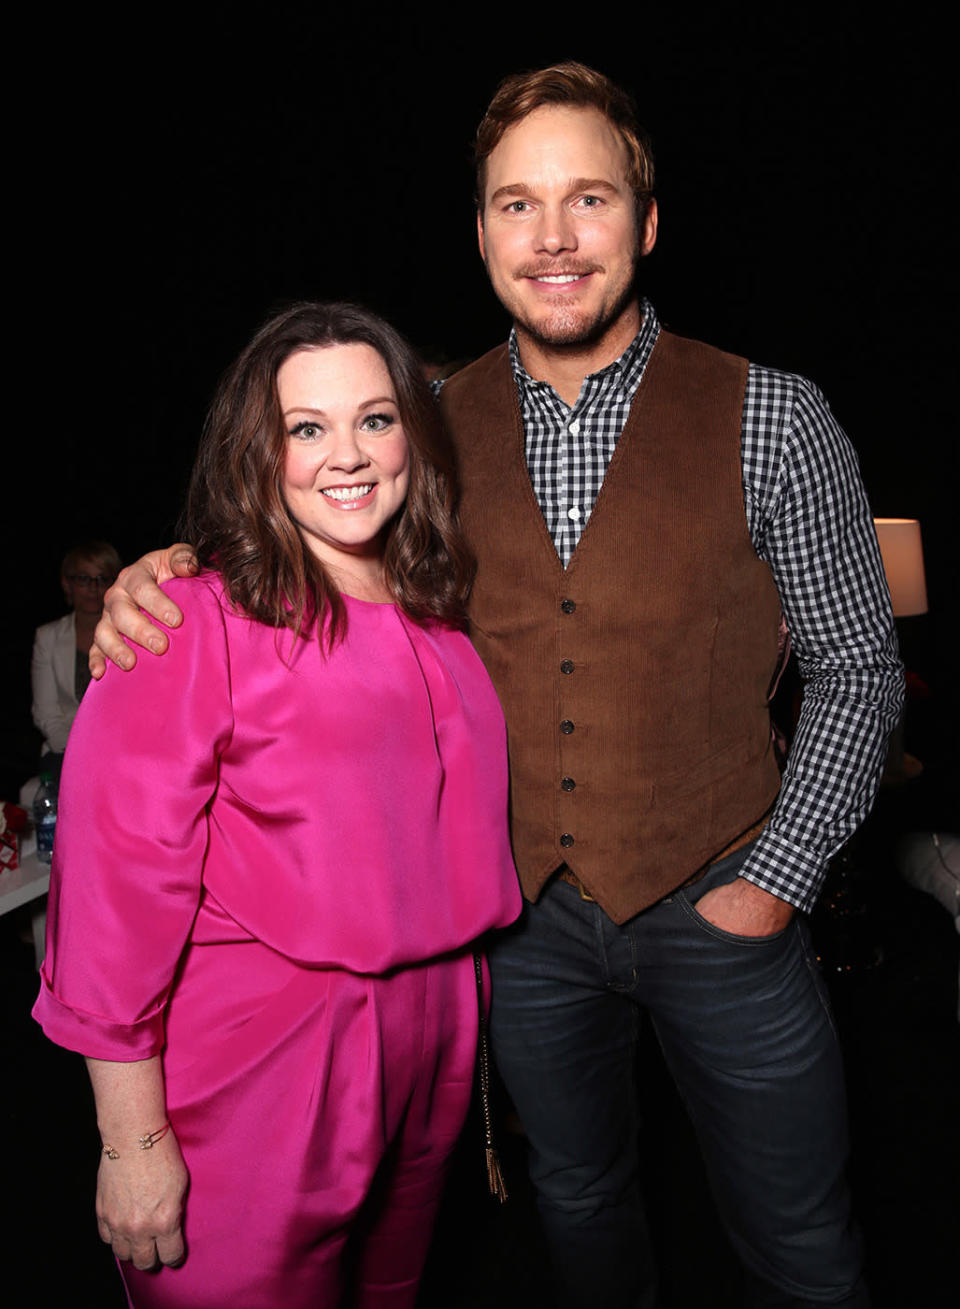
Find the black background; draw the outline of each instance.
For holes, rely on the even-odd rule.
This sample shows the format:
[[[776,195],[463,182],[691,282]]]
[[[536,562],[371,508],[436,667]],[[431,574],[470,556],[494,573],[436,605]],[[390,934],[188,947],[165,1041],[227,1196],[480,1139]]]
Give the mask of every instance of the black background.
[[[656,147],[661,225],[657,249],[643,267],[644,285],[668,327],[817,381],[857,447],[874,513],[922,520],[931,613],[899,623],[908,667],[930,686],[929,700],[914,695],[912,728],[930,785],[955,775],[957,640],[955,278],[955,40],[931,5],[912,3],[882,17],[870,4],[782,5],[772,3],[560,9],[556,6],[379,10],[299,4],[104,5],[66,20],[54,10],[5,17],[5,304],[8,329],[3,487],[7,553],[0,728],[0,796],[10,796],[36,768],[39,738],[30,724],[29,658],[34,626],[63,612],[57,577],[62,552],[78,539],[106,535],[127,560],[171,539],[204,410],[218,375],[270,309],[286,298],[350,296],[381,310],[423,348],[455,357],[478,354],[504,338],[508,323],[489,291],[475,248],[470,139],[500,77],[571,56],[595,65],[631,90]],[[890,898],[866,922],[886,945],[886,966],[833,981],[850,1078],[855,1178],[878,1305],[951,1305],[955,1299],[956,935],[943,911],[870,857],[865,870]],[[45,1041],[26,1015],[36,990],[30,951],[8,933],[0,945],[10,1092],[9,1189],[20,1219],[19,1261],[78,1291],[89,1259],[90,1304],[120,1296],[109,1257],[91,1228],[92,1113],[79,1062]],[[519,1288],[518,1303],[532,1304],[536,1235],[520,1163],[510,1174],[519,1203],[477,1221],[476,1253],[467,1260],[473,1215],[462,1199],[448,1207],[433,1303],[483,1303],[488,1286]],[[662,1093],[656,1103],[660,1223],[675,1278],[708,1278],[718,1304],[731,1264],[705,1214],[693,1143],[683,1144],[680,1107],[664,1118]],[[873,851],[900,818],[896,792],[874,813]],[[930,826],[956,824],[940,804]]]
[[[216,378],[267,312],[286,299],[356,298],[381,311],[425,351],[475,356],[504,338],[508,323],[489,290],[476,252],[470,144],[478,119],[503,74],[572,57],[594,65],[631,90],[655,144],[661,239],[642,269],[643,284],[668,327],[817,381],[857,448],[875,514],[920,518],[924,537],[931,613],[906,624],[907,663],[933,686],[945,711],[954,706],[956,411],[953,361],[954,103],[948,39],[931,9],[915,4],[893,18],[845,1],[828,7],[729,5],[535,12],[517,8],[380,10],[280,4],[121,8],[37,32],[25,54],[30,89],[19,108],[17,214],[25,230],[9,256],[28,286],[26,358],[7,395],[27,400],[24,433],[13,438],[14,501],[30,515],[22,560],[8,590],[14,633],[4,652],[8,734],[17,735],[29,703],[28,663],[33,627],[63,612],[57,580],[60,555],[80,537],[112,539],[126,561],[171,539],[203,414]]]

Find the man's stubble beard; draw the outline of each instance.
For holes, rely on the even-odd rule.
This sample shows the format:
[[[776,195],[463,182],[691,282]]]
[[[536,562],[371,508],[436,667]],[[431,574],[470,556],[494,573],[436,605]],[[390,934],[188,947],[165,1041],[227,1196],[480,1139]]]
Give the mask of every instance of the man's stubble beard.
[[[634,255],[631,277],[611,307],[600,306],[593,316],[588,318],[573,305],[565,311],[561,305],[545,314],[538,320],[531,319],[508,305],[503,306],[512,314],[515,327],[538,347],[562,351],[594,346],[620,320],[630,305],[638,299],[637,277],[639,269],[640,256],[638,250]]]

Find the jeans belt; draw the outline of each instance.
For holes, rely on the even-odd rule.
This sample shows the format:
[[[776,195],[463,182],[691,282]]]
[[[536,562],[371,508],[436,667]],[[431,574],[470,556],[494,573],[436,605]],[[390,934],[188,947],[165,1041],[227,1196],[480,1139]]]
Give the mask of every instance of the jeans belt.
[[[679,886],[684,888],[692,885],[702,878],[713,865],[733,854],[755,839],[767,824],[769,813],[765,815],[731,842]],[[590,894],[577,876],[567,865],[563,863],[555,875],[558,879],[576,887],[582,900],[595,903],[595,898]]]

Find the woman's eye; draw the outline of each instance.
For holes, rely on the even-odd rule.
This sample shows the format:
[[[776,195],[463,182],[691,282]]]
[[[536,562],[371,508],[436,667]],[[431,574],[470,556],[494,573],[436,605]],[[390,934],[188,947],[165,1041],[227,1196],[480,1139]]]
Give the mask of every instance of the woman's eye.
[[[384,430],[394,422],[394,418],[388,414],[371,414],[366,416],[362,425],[363,429],[368,431],[379,432]]]
[[[295,425],[290,431],[290,435],[298,437],[305,440],[316,440],[322,435],[321,430],[316,424],[307,422],[302,422]]]

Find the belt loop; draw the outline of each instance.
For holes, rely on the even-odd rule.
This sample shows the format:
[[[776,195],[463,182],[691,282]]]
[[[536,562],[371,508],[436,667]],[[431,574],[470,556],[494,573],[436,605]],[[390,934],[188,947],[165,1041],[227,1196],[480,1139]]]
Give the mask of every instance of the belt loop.
[[[564,864],[557,871],[556,876],[561,880],[575,887],[578,891],[582,901],[590,903],[596,903],[595,898],[589,893],[575,873],[570,869],[568,865]]]

